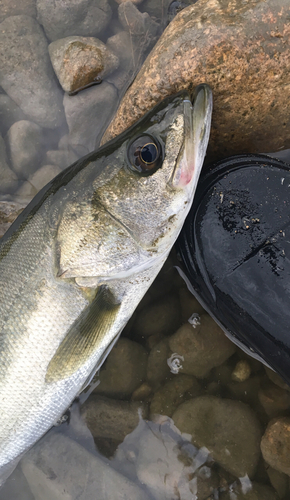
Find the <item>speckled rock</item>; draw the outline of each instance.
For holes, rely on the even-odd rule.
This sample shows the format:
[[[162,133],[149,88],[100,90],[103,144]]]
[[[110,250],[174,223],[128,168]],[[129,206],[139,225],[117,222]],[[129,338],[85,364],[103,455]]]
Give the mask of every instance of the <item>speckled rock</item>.
[[[290,417],[278,417],[270,421],[264,434],[261,441],[261,449],[263,457],[268,464],[275,469],[286,474],[290,475],[290,421]]]
[[[14,190],[17,186],[17,175],[12,171],[8,165],[6,149],[5,143],[2,137],[0,135],[0,180],[1,178],[0,187],[0,192],[6,193]]]
[[[195,4],[181,11],[169,25],[150,54],[133,83],[128,90],[114,119],[103,137],[102,142],[106,142],[132,124],[164,97],[184,88],[192,88],[204,81],[213,88],[214,107],[211,134],[208,151],[208,158],[216,160],[234,154],[262,151],[269,152],[290,147],[290,84],[289,68],[290,48],[290,6],[285,0],[249,1],[229,0],[200,0]]]
[[[220,496],[220,500],[233,500],[231,499],[238,500],[279,500],[278,496],[272,488],[266,485],[253,482],[247,489],[243,489],[241,485],[233,485],[229,492],[222,492]]]
[[[59,126],[64,122],[64,116],[62,102],[62,92],[58,88],[47,50],[48,44],[42,29],[34,18],[24,15],[17,15],[5,19],[0,26],[0,84],[7,93],[30,119],[43,127],[52,128]]]
[[[99,377],[100,383],[96,388],[94,392],[107,395],[112,397],[123,398],[131,395],[136,388],[146,379],[146,372],[148,355],[146,351],[141,345],[126,338],[121,338],[113,348],[100,372]]]
[[[174,332],[180,323],[180,306],[178,298],[175,293],[173,294],[167,294],[156,300],[146,307],[143,308],[138,315],[133,327],[134,331],[139,336],[145,336],[145,337],[156,334],[163,334],[168,335]]]
[[[280,415],[284,412],[290,408],[290,395],[289,391],[287,391],[270,382],[263,385],[258,394],[259,400],[265,411],[270,418]]]
[[[55,165],[49,165],[49,164],[43,166],[39,169],[31,176],[30,176],[28,180],[35,188],[38,192],[43,187],[61,172],[61,168]]]
[[[210,455],[226,470],[237,477],[242,477],[247,474],[250,478],[254,475],[260,456],[260,444],[261,432],[260,425],[254,413],[248,406],[241,402],[227,399],[223,399],[212,396],[202,396],[189,400],[181,404],[174,413],[172,417],[174,423],[180,431],[190,434],[192,443],[196,446],[201,448],[205,446],[209,451]]]
[[[8,130],[13,124],[13,123],[26,118],[24,113],[17,105],[8,95],[4,94],[0,94],[0,131],[2,134],[4,136]]]
[[[127,478],[108,466],[107,462],[92,454],[76,442],[61,434],[51,433],[37,443],[24,457],[21,466],[35,499],[48,500],[86,500],[96,498],[96,491],[98,500],[104,500],[118,498],[118,500],[126,500],[130,498],[137,500],[150,500],[145,492]]]
[[[162,339],[161,341],[154,345],[150,352],[148,359],[147,368],[147,378],[148,382],[154,386],[165,380],[166,378],[170,376],[170,370],[167,361],[170,355],[170,351],[168,339]]]
[[[112,11],[110,6],[108,0],[98,0],[97,2],[93,0],[37,0],[37,9],[39,22],[43,25],[46,34],[49,40],[53,41],[65,37],[72,35],[85,36],[96,36],[102,32],[106,27],[111,19]]]
[[[132,432],[137,427],[140,417],[147,418],[148,414],[148,408],[146,404],[138,402],[132,402],[115,400],[96,395],[92,395],[82,407],[81,414],[94,437],[109,438],[122,442],[126,435]]]
[[[212,368],[220,365],[234,353],[236,349],[235,345],[228,339],[220,328],[209,315],[204,314],[200,316],[200,322],[194,327],[188,323],[181,326],[169,339],[169,344],[171,351],[183,357],[181,373],[184,373],[196,376],[198,378],[203,378],[207,376]]]
[[[50,150],[46,152],[45,161],[47,164],[51,164],[56,165],[61,169],[63,169],[67,167],[73,163],[78,160],[78,155],[72,150],[66,149],[62,149],[64,150]]]
[[[7,134],[7,141],[12,165],[14,170],[20,179],[26,179],[36,171],[40,164],[43,153],[43,129],[33,122],[26,120],[23,120],[16,122],[12,125]]]
[[[200,385],[195,378],[187,375],[179,374],[171,380],[163,385],[162,388],[156,391],[151,401],[150,408],[150,415],[159,414],[171,417],[176,409],[184,400],[185,393],[188,393],[188,398],[192,398],[198,396],[201,391]]]
[[[117,92],[114,86],[104,81],[101,84],[83,91],[74,96],[65,95],[63,101],[67,123],[69,128],[69,137],[70,145],[77,151],[79,151],[79,146],[82,146],[82,155],[89,153],[95,149],[95,144],[111,116],[114,108],[117,97]],[[84,150],[86,147],[86,153]]]
[[[204,450],[198,450],[187,441],[183,440],[170,421],[165,421],[155,424],[148,421],[147,428],[142,434],[138,446],[139,452],[136,464],[137,475],[142,484],[146,485],[155,500],[191,500],[195,498],[199,500],[208,500],[218,486],[218,474],[207,465],[208,453]]]
[[[36,17],[36,0],[0,0],[0,23],[6,18],[11,16],[20,15],[24,14],[32,17]]]
[[[102,79],[112,72],[118,67],[119,63],[118,57],[109,50],[104,43],[96,38],[90,37],[72,36],[60,39],[53,42],[48,47],[49,53],[54,70],[64,91],[69,92],[73,91],[90,83],[98,76]]]

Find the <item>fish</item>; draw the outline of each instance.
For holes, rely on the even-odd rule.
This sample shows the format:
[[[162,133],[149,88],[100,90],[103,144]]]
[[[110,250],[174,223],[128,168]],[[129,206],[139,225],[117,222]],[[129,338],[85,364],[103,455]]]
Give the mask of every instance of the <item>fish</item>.
[[[212,109],[212,91],[205,83],[196,88],[193,97],[186,91],[166,98],[134,125],[113,140],[68,167],[42,189],[22,212],[0,241],[0,482],[4,482],[25,452],[54,425],[88,384],[106,358],[135,309],[163,265],[180,231],[191,206],[209,140]]]

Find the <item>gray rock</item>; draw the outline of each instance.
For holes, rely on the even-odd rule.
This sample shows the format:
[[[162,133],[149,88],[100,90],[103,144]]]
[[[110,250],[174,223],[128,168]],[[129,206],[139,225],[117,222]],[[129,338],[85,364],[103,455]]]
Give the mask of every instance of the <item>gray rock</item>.
[[[72,35],[87,36],[97,36],[106,28],[111,18],[112,12],[108,0],[77,0],[37,0],[37,9],[39,22],[43,25],[44,29],[49,40],[53,41],[65,37]]]
[[[14,122],[25,119],[26,117],[22,110],[17,105],[8,95],[4,94],[0,94],[0,131],[4,136],[8,130],[13,124]]]
[[[138,62],[140,50],[139,50],[138,46],[133,46],[133,42],[132,38],[127,31],[121,31],[109,38],[108,38],[106,46],[114,53],[116,54],[119,60],[119,68],[107,77],[106,79],[120,90],[125,86],[129,84],[134,75],[136,64],[136,58]]]
[[[7,141],[10,153],[11,162],[14,170],[20,179],[26,179],[36,171],[39,166],[43,152],[43,129],[36,124],[27,120],[23,120],[16,122],[12,125],[7,134]]]
[[[119,19],[121,23],[125,30],[129,32],[131,36],[145,36],[149,44],[150,37],[155,37],[157,33],[159,26],[155,21],[153,21],[147,12],[141,13],[135,5],[131,1],[127,1],[121,3],[118,9],[118,13]]]
[[[1,488],[1,500],[38,500],[32,494],[27,481],[19,465],[9,477]]]
[[[28,482],[35,499],[40,500],[95,500],[97,495],[98,500],[116,499],[121,500],[127,500],[131,498],[138,500],[149,500],[147,495],[135,484],[111,468],[108,463],[92,454],[76,442],[61,434],[51,433],[35,445],[24,457],[21,464],[23,472]]]
[[[36,17],[36,0],[0,0],[0,23],[6,18],[11,16],[20,15],[27,15],[32,17]]]
[[[101,84],[83,91],[74,96],[69,96],[65,94],[63,102],[67,121],[69,129],[70,143],[74,150],[78,150],[78,146],[85,146],[89,152],[95,149],[95,143],[104,129],[114,110],[117,97],[117,91],[112,85],[104,81]]]
[[[198,450],[188,442],[183,440],[178,432],[169,420],[164,420],[157,423],[148,422],[147,428],[142,434],[138,444],[139,453],[137,458],[136,465],[137,476],[142,483],[146,485],[155,500],[191,500],[194,498],[201,500],[209,499],[211,494],[217,489],[219,481],[217,474],[207,464],[208,454],[206,450]]]
[[[149,383],[153,386],[158,385],[165,380],[170,377],[170,370],[167,361],[170,356],[170,351],[168,339],[163,339],[154,346],[151,350],[148,358],[147,371],[147,379]]]
[[[9,168],[7,159],[6,148],[5,143],[2,137],[0,135],[0,177],[1,181],[0,186],[0,192],[3,193],[14,191],[17,187],[18,183],[17,179],[17,175]]]
[[[156,300],[148,306],[143,308],[138,315],[133,327],[135,333],[139,336],[148,336],[158,334],[164,334],[168,335],[174,332],[178,327],[180,323],[180,304],[176,293],[167,294]]]
[[[47,50],[47,41],[41,28],[35,19],[25,15],[20,15],[7,18],[0,24],[0,45],[2,49],[0,53],[0,84],[6,92],[20,107],[27,116],[41,126],[51,128],[61,125],[64,119],[61,92],[57,85]]]
[[[27,200],[27,204],[37,193],[37,189],[28,181],[24,181],[21,185],[17,190],[15,194],[16,194],[17,197],[23,200]]]
[[[228,339],[220,328],[208,314],[202,314],[199,323],[194,327],[188,323],[181,326],[169,340],[169,345],[172,352],[176,353],[184,358],[182,362],[182,373],[193,375],[199,378],[203,378],[207,376],[212,368],[220,365],[234,353],[236,349],[235,345]]]
[[[150,410],[150,416],[157,414],[164,415],[171,417],[174,412],[180,404],[184,402],[186,393],[188,394],[186,399],[195,397],[199,395],[201,391],[199,384],[196,379],[188,375],[179,374],[172,380],[164,384],[162,388],[156,391],[151,401]]]
[[[49,165],[49,164],[43,166],[34,173],[29,179],[30,184],[35,187],[36,190],[39,191],[49,182],[61,172],[61,168],[55,165]]]
[[[107,48],[105,44],[96,38],[90,37],[71,36],[54,41],[50,44],[48,48],[52,64],[59,81],[64,91],[69,92],[76,90],[92,82],[96,76],[99,76],[102,80],[119,66],[119,59],[111,50]]]
[[[227,399],[223,399],[213,396],[201,396],[194,399],[186,401],[179,406],[172,416],[174,423],[180,431],[191,435],[191,442],[199,448],[206,447],[214,460],[226,470],[237,477],[242,477],[247,474],[250,478],[254,475],[260,456],[260,448],[261,430],[260,425],[254,413],[248,406],[241,402]]]
[[[120,338],[116,345],[113,348],[100,372],[99,378],[100,383],[93,392],[119,398],[124,398],[130,396],[133,392],[146,378],[146,372],[148,355],[146,351],[141,345],[126,338]]]
[[[45,162],[48,164],[53,164],[58,166],[61,170],[69,166],[73,163],[78,160],[78,156],[73,150],[69,149],[65,149],[61,150],[50,150],[46,152]]]
[[[140,417],[144,418],[148,418],[148,408],[146,404],[138,402],[115,400],[96,395],[92,395],[82,407],[81,410],[81,414],[92,434],[96,438],[107,438],[122,442],[126,435],[130,434],[138,425]]]

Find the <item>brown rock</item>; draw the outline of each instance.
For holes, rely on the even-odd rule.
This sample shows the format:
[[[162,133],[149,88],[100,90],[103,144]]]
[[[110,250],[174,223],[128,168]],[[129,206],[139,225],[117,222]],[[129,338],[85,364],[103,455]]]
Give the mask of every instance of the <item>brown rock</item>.
[[[182,403],[173,414],[172,418],[175,424],[181,432],[190,434],[192,443],[199,448],[203,447],[207,448],[211,457],[227,471],[237,477],[243,477],[247,474],[249,477],[253,477],[257,466],[260,454],[259,448],[261,432],[260,425],[254,413],[248,406],[241,402],[227,399],[223,399],[213,396],[200,396]]]
[[[290,475],[290,417],[283,417],[271,420],[261,440],[261,451],[266,462],[275,469],[286,474]]]
[[[108,49],[105,44],[96,38],[90,37],[70,36],[51,43],[48,48],[52,64],[56,74],[63,89],[68,92],[73,91],[90,83],[98,76],[103,78],[118,67],[119,63],[118,57]]]
[[[272,418],[275,416],[281,415],[282,412],[290,408],[290,395],[289,391],[287,391],[270,382],[263,385],[258,394],[259,400],[268,416]]]
[[[209,158],[219,159],[231,154],[257,152],[268,152],[290,147],[290,84],[289,68],[290,54],[290,4],[282,0],[270,0],[264,1],[250,0],[243,2],[236,0],[199,0],[197,3],[181,11],[169,25],[145,62],[135,80],[125,95],[117,113],[103,137],[102,143],[107,141],[124,130],[165,97],[183,88],[193,89],[197,84],[205,82],[213,88],[214,108],[211,135],[208,152]]]
[[[207,313],[200,316],[200,321],[195,327],[188,323],[181,326],[169,339],[169,345],[172,352],[182,357],[181,367],[181,373],[193,375],[199,378],[205,378],[209,373],[212,368],[220,365],[230,357],[236,351],[236,346],[227,338],[222,330]]]

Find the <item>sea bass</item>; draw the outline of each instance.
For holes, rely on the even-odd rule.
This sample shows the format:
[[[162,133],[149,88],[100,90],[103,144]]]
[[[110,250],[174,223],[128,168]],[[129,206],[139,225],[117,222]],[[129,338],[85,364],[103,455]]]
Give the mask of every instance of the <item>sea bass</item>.
[[[24,452],[36,442],[63,414],[101,365],[140,301],[161,268],[182,227],[191,205],[208,143],[212,108],[212,93],[206,84],[196,88],[192,105],[190,95],[186,92],[167,98],[128,130],[96,151],[78,161],[61,173],[38,193],[1,240],[0,251],[0,480],[4,481]]]

